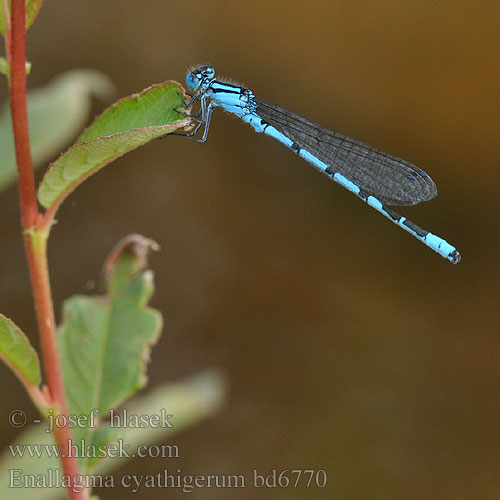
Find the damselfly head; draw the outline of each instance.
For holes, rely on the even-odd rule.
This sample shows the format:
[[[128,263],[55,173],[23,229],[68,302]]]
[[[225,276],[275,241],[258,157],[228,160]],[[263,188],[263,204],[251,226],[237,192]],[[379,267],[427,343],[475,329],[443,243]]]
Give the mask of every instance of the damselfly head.
[[[196,68],[190,68],[190,70],[186,76],[186,84],[189,89],[193,90],[197,89],[200,85],[206,81],[213,79],[215,75],[215,71],[213,67],[207,65],[203,65]]]

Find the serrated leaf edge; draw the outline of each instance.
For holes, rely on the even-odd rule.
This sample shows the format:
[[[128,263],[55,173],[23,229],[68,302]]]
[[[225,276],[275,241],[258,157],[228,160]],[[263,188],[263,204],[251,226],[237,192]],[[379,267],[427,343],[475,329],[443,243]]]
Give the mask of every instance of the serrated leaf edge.
[[[49,165],[38,187],[38,201],[49,211],[54,213],[70,193],[72,192],[89,177],[98,171],[102,168],[118,158],[140,146],[140,144],[132,148],[110,157],[101,164],[96,165],[79,178],[72,183],[54,200],[49,204],[45,204],[40,197],[40,192],[42,187],[46,181],[46,178],[50,173],[52,166],[71,151],[77,148],[101,141],[106,139],[129,135],[140,132],[151,130],[165,131],[175,129],[183,128],[190,123],[190,119],[186,118],[171,124],[134,129],[124,132],[100,137],[88,142],[83,142],[75,144],[59,155],[57,159]],[[158,136],[163,135],[158,133]],[[148,142],[147,140],[144,144]]]

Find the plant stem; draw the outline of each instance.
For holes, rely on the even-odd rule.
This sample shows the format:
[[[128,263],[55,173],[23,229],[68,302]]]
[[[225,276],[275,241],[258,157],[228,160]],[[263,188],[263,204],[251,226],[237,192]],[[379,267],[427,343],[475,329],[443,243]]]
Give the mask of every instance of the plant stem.
[[[57,413],[67,420],[68,413],[57,344],[54,313],[49,278],[47,256],[47,244],[50,227],[42,227],[25,230],[27,249],[30,271],[43,355],[43,362],[48,386],[53,402],[57,407]],[[79,473],[76,458],[70,456],[69,447],[72,436],[71,429],[67,425],[60,427],[54,427],[55,437],[56,442],[61,446],[61,462],[64,473],[72,478]],[[87,499],[87,492],[78,492],[68,489],[68,495],[70,499]]]
[[[7,37],[9,41],[7,55],[10,67],[10,104],[17,162],[22,224],[27,254],[43,357],[43,365],[52,402],[57,408],[58,413],[67,418],[68,414],[56,338],[55,321],[47,262],[47,243],[50,227],[44,223],[43,215],[38,211],[29,139],[27,107],[26,72],[25,68],[26,54],[25,0],[11,0],[11,22]],[[66,425],[55,429],[55,440],[61,447],[61,463],[64,474],[71,477],[72,485],[74,476],[78,474],[78,466],[76,458],[69,456],[69,447],[72,436],[71,429]],[[67,494],[71,500],[84,499],[88,498],[87,491],[77,492],[70,487]]]
[[[26,77],[25,68],[26,40],[24,23],[25,9],[23,0],[13,0],[11,7],[12,13],[11,22],[10,47],[9,61],[10,65],[10,97],[12,120],[15,132],[19,132],[14,134],[15,147],[18,169],[22,222],[24,228],[32,227],[35,223],[38,211],[33,170],[30,149],[28,130]]]

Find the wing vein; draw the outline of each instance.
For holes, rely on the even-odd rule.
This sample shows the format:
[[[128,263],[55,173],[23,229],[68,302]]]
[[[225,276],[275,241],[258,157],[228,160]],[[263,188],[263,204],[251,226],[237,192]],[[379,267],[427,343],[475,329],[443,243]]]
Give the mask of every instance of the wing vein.
[[[300,147],[308,151],[321,161],[329,166],[333,173],[338,172],[365,191],[375,196],[381,201],[389,205],[412,205],[434,198],[437,194],[437,189],[431,178],[418,167],[400,158],[382,151],[359,140],[338,132],[327,129],[289,110],[256,98],[258,115],[286,136]]]

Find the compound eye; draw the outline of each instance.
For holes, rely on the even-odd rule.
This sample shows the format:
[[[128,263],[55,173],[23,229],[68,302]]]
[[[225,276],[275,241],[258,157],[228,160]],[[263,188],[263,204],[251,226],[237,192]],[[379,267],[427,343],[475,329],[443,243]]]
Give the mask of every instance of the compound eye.
[[[210,79],[212,79],[215,75],[215,70],[214,68],[210,66],[205,65],[200,67],[200,71],[207,77]]]
[[[201,78],[195,73],[191,72],[186,75],[186,85],[189,89],[193,90],[197,88],[200,84],[201,82]]]

